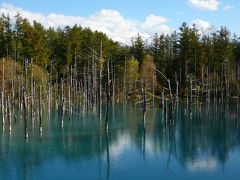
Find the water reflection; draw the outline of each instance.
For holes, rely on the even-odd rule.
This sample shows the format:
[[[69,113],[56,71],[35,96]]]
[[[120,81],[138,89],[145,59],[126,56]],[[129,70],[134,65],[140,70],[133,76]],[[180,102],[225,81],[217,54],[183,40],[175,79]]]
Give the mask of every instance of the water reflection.
[[[24,142],[24,123],[22,119],[18,119],[12,122],[12,130],[10,135],[6,128],[1,123],[0,136],[0,179],[78,179],[79,177],[91,179],[122,179],[125,177],[143,179],[145,174],[152,178],[161,177],[168,179],[172,179],[172,172],[179,173],[186,179],[191,178],[194,173],[213,173],[215,177],[220,177],[224,169],[235,172],[236,167],[232,167],[240,157],[239,106],[235,104],[227,106],[222,106],[218,104],[198,104],[191,106],[192,117],[189,119],[187,106],[183,105],[178,105],[175,111],[174,118],[174,125],[169,126],[162,118],[164,113],[161,109],[152,109],[143,114],[141,111],[130,106],[116,106],[114,110],[114,114],[110,114],[110,118],[109,131],[105,132],[104,127],[99,120],[99,113],[90,114],[90,112],[80,117],[74,114],[72,119],[67,118],[68,114],[65,114],[64,127],[61,126],[61,113],[57,111],[53,111],[46,115],[51,117],[43,119],[43,130],[40,134],[37,124],[37,119],[28,122],[29,132],[28,142]],[[139,175],[131,174],[137,170]],[[35,126],[30,125],[35,122]]]

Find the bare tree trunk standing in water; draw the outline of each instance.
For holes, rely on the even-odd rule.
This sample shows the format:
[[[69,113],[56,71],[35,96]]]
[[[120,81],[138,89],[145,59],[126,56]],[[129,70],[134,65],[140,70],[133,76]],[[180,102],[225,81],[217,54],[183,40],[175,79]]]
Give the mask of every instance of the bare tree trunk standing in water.
[[[11,133],[11,106],[9,96],[7,96],[7,102],[6,100],[7,105],[6,103],[7,109],[7,116],[9,127],[9,133]]]
[[[41,135],[42,131],[42,105],[41,100],[42,96],[41,91],[41,85],[39,88],[39,131]]]
[[[141,90],[142,96],[142,104],[143,112],[145,115],[146,109],[146,100],[145,87],[144,88],[145,84],[142,79],[141,83],[142,81],[142,86]]]
[[[99,74],[100,72],[99,77],[99,114],[100,122],[101,124],[102,116],[102,42],[101,40],[100,51],[100,62],[99,60],[100,64],[100,70]]]
[[[108,130],[109,120],[109,111],[110,97],[110,86],[111,82],[110,77],[110,72],[109,67],[110,69],[109,62],[110,64],[109,59],[108,57],[107,66],[108,75],[107,90],[107,104],[106,115],[105,128],[106,132]]]
[[[62,78],[61,83],[61,94],[62,92],[61,99],[61,127],[65,126],[64,125],[64,111],[65,113],[64,107],[65,109],[64,95],[63,80]]]
[[[26,93],[24,88],[23,87],[22,94],[23,108],[23,115],[24,123],[25,137],[27,140],[28,136],[28,131],[27,122],[27,118],[26,103]]]
[[[4,69],[5,71],[4,62],[4,58],[2,62],[3,63],[2,66],[3,70],[2,71],[2,82],[3,80],[2,85],[2,103],[1,101],[2,105],[1,104],[2,107],[2,122],[4,126],[5,124],[5,106],[4,102],[5,94],[5,80],[4,76],[5,72]]]

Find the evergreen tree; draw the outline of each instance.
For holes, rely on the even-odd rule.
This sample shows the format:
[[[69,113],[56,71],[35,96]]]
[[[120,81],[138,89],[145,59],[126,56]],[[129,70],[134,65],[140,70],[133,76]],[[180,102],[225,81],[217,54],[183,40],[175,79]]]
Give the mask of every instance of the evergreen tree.
[[[48,63],[48,56],[46,44],[46,32],[44,28],[41,24],[34,21],[33,25],[32,42],[31,41],[32,47],[32,52],[31,57],[35,63],[36,64],[41,67],[45,69],[46,69]]]
[[[220,75],[223,64],[228,62],[231,61],[232,57],[232,46],[230,42],[230,33],[227,29],[226,27],[220,27],[222,28],[215,33],[213,33],[213,49],[214,47],[213,56],[213,67],[210,67],[215,70],[216,70]]]
[[[134,57],[139,61],[139,65],[141,66],[141,64],[142,64],[145,52],[144,49],[144,43],[142,38],[139,33],[138,36],[132,41],[132,45],[131,50]]]

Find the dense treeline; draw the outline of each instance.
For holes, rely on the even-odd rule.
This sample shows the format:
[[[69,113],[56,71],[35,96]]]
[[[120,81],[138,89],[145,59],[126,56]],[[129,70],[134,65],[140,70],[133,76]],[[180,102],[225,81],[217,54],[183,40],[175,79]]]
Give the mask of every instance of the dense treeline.
[[[27,19],[23,19],[19,14],[13,19],[3,14],[0,19],[0,59],[10,61],[1,64],[6,70],[1,69],[1,86],[2,92],[17,91],[17,79],[21,76],[27,89],[42,87],[43,91],[56,85],[60,89],[60,83],[68,83],[72,89],[77,90],[85,97],[87,96],[89,102],[97,102],[102,96],[106,97],[108,88],[112,98],[125,100],[130,95],[138,94],[138,88],[143,85],[148,90],[150,90],[148,95],[160,95],[169,82],[171,83],[171,89],[173,94],[180,97],[186,97],[195,92],[195,96],[221,97],[239,96],[240,62],[240,39],[235,35],[232,36],[226,27],[222,27],[218,30],[210,34],[200,34],[195,25],[189,26],[184,22],[177,33],[176,31],[171,34],[155,34],[150,44],[146,44],[140,35],[132,39],[131,45],[123,45],[108,38],[106,34],[76,25],[72,27],[58,28],[56,29],[51,27],[47,29],[37,22],[30,23]],[[165,88],[165,93],[170,94],[170,89]]]
[[[71,67],[77,66],[78,76],[82,72],[83,68],[90,60],[93,52],[100,53],[100,44],[102,41],[103,47],[102,58],[106,59],[112,54],[116,55],[115,51],[121,47],[106,36],[106,35],[100,32],[93,32],[88,28],[84,28],[76,25],[71,28],[68,26],[56,29],[52,28],[45,29],[40,23],[34,21],[31,25],[28,20],[23,18],[19,15],[16,16],[16,24],[10,24],[11,20],[8,16],[2,15],[0,22],[1,46],[0,51],[0,57],[10,58],[15,60],[22,65],[26,63],[32,63],[42,68],[52,75],[52,77],[60,79],[66,76],[70,71]]]

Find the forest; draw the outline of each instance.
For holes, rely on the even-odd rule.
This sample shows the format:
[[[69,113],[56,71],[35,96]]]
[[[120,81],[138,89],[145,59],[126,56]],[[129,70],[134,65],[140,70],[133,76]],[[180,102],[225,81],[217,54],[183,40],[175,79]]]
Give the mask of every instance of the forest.
[[[74,112],[75,103],[87,108],[104,103],[126,102],[143,103],[144,110],[149,102],[154,105],[157,100],[175,101],[182,100],[192,101],[196,100],[207,101],[215,100],[223,102],[227,102],[232,99],[238,99],[240,90],[240,38],[230,32],[225,26],[213,33],[201,34],[194,24],[190,26],[184,22],[178,31],[168,34],[155,34],[148,44],[139,34],[132,38],[130,44],[122,44],[109,38],[106,34],[76,25],[72,27],[46,28],[41,24],[37,22],[32,23],[18,15],[12,19],[7,15],[2,14],[0,20],[0,58],[1,114],[5,123],[5,117],[13,115],[16,105],[23,109],[23,116],[30,112],[33,116],[36,108],[41,120],[41,113],[47,104],[49,108],[53,105],[60,108],[64,117],[64,111]]]

